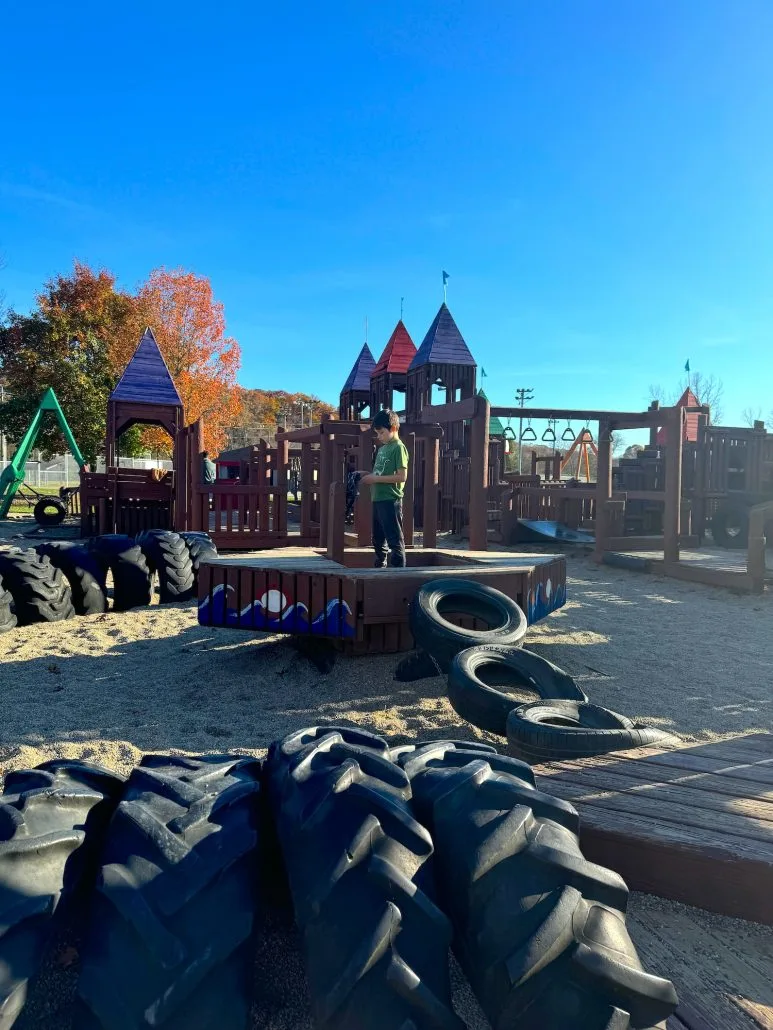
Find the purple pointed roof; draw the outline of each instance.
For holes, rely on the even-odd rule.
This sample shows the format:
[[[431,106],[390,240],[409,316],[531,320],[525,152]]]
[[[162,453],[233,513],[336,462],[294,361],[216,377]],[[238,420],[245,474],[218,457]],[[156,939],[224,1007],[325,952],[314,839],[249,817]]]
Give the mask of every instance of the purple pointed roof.
[[[147,327],[136,350],[117,385],[110,396],[110,400],[126,401],[162,405],[182,405],[181,399],[151,329]]]
[[[367,343],[366,343],[361,350],[359,355],[347,378],[342,391],[369,391],[370,387],[370,378],[376,364],[375,359],[372,354]]]
[[[441,306],[409,368],[414,369],[427,364],[477,365],[445,302]]]

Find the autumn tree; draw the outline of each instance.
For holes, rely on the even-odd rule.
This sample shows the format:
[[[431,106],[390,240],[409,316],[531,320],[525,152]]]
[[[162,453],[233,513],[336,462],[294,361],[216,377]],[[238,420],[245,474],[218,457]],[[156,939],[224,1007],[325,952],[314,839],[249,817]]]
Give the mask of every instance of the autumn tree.
[[[215,453],[226,443],[226,431],[239,417],[240,395],[236,380],[241,354],[237,341],[225,335],[225,317],[222,303],[215,301],[209,280],[186,270],[160,268],[153,271],[146,282],[140,286],[136,298],[135,335],[130,341],[117,335],[111,344],[110,357],[114,368],[125,368],[139,340],[140,326],[151,326],[184,405],[187,423],[203,418],[206,448]],[[142,436],[149,445],[168,452],[170,443],[162,430],[149,430]]]
[[[17,441],[23,436],[47,387],[54,389],[84,457],[92,464],[103,447],[107,399],[117,380],[108,355],[113,340],[130,336],[135,316],[133,297],[116,289],[114,276],[104,269],[96,271],[76,261],[72,275],[51,278],[37,298],[37,309],[29,315],[9,314],[0,332],[0,365],[9,399],[0,410],[0,426],[11,440]],[[59,430],[52,421],[46,424],[39,438],[39,446],[46,455],[60,453],[67,448]]]
[[[321,400],[316,396],[299,392],[293,393],[282,390],[243,389],[241,390],[242,406],[240,422],[241,426],[274,426],[287,424],[287,428],[294,428],[320,421],[323,415],[334,414],[337,409],[332,405]]]

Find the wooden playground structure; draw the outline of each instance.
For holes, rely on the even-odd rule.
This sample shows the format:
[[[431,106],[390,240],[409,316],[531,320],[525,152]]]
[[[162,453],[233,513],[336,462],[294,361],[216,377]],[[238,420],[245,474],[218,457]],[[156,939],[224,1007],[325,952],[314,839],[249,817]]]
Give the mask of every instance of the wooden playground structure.
[[[418,350],[400,321],[377,363],[364,346],[342,392],[340,412],[349,418],[328,418],[309,428],[277,433],[274,448],[262,441],[240,457],[238,478],[202,483],[203,424],[186,425],[181,400],[149,329],[108,402],[107,471],[97,474],[84,469],[81,478],[81,523],[83,535],[160,528],[209,532],[221,550],[255,550],[291,547],[323,548],[329,560],[342,563],[346,550],[370,545],[371,513],[368,490],[358,497],[351,532],[344,522],[346,472],[373,467],[374,440],[364,413],[403,404],[401,435],[409,452],[410,470],[405,492],[404,527],[407,547],[414,547],[419,529],[425,552],[437,547],[439,533],[467,536],[471,551],[485,552],[491,544],[513,542],[520,519],[594,531],[594,558],[645,553],[647,567],[684,579],[758,592],[765,586],[765,523],[773,518],[773,437],[760,426],[748,431],[709,426],[709,409],[692,404],[634,412],[492,406],[476,385],[476,365],[447,307],[443,304]],[[695,551],[725,497],[738,497],[749,509],[747,562],[705,563]],[[168,472],[120,468],[117,445],[124,430],[138,423],[162,426],[173,440],[174,468]],[[513,419],[526,423],[525,440],[533,420],[549,422],[543,441],[556,448],[549,456],[532,455],[530,472],[522,475],[507,470],[506,453]],[[613,432],[630,429],[647,430],[651,442],[638,458],[612,465]],[[557,423],[567,423],[560,440],[571,445],[562,455],[556,433]],[[591,454],[596,465],[596,482],[590,482]],[[289,483],[293,482],[295,502],[288,502]],[[679,558],[685,548],[691,553],[689,562]],[[570,427],[573,421],[583,426],[576,434]]]

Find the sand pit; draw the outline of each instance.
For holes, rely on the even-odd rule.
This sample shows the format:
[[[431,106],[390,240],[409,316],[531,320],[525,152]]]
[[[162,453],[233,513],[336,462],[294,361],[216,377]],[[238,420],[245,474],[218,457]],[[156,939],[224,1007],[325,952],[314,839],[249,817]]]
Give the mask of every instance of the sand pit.
[[[396,742],[449,736],[503,742],[464,723],[447,702],[441,677],[407,685],[393,681],[395,657],[340,658],[332,674],[323,676],[282,638],[198,627],[194,604],[151,608],[19,629],[0,638],[3,717],[0,726],[0,771],[23,767],[61,756],[84,758],[127,773],[144,752],[234,751],[262,755],[270,741],[304,724],[345,722],[373,729]],[[526,644],[571,672],[594,701],[671,729],[692,740],[773,729],[773,596],[753,597],[597,566],[586,558],[568,558],[568,605],[529,631]],[[631,933],[640,943],[650,968],[704,993],[711,1003],[733,996],[735,980],[715,977],[715,954],[697,955],[691,945],[676,953],[659,944],[658,925],[664,924],[663,939],[674,940],[673,920],[678,916],[686,938],[719,925],[724,942],[769,939],[769,928],[757,928],[656,900],[643,899],[632,906]],[[255,1012],[253,1026],[286,1030],[310,1026],[301,966],[292,929],[286,928],[287,959],[281,974],[263,970],[262,1011]],[[51,965],[22,1027],[65,1028],[75,974]],[[462,981],[456,996],[472,1030],[487,1027]],[[763,973],[736,991],[767,1007]],[[734,1009],[734,1027],[773,1025],[773,1008],[769,1025]],[[770,958],[752,943],[750,954],[770,972]],[[733,959],[749,964],[736,947]]]

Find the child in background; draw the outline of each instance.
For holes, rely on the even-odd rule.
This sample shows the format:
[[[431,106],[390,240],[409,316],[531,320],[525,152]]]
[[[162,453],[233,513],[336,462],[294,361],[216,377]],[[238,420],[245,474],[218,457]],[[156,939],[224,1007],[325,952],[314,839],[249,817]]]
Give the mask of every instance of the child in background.
[[[380,446],[377,453],[372,473],[365,473],[359,483],[371,486],[373,517],[373,543],[375,554],[375,567],[380,568],[386,567],[388,550],[390,555],[390,562],[393,567],[405,567],[405,548],[402,524],[402,502],[408,471],[408,451],[399,436],[399,418],[391,409],[383,409],[375,415],[372,426]]]

